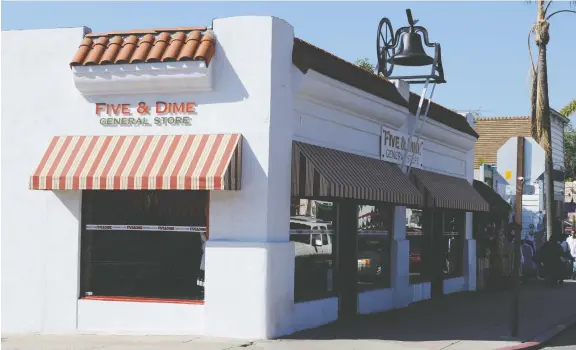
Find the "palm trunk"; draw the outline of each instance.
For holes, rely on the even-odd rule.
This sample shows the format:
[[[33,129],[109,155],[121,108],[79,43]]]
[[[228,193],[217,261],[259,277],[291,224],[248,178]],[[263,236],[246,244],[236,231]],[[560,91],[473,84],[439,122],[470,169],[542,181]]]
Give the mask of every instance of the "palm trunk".
[[[538,142],[543,148],[545,152],[545,181],[544,185],[546,214],[547,218],[546,223],[547,237],[549,241],[553,233],[554,223],[556,217],[553,203],[554,197],[553,166],[552,149],[551,126],[547,74],[546,47],[549,41],[549,25],[544,16],[545,0],[538,0],[538,21],[536,27],[536,42],[538,46],[537,81],[537,94],[535,119],[538,124],[537,128],[540,135]]]

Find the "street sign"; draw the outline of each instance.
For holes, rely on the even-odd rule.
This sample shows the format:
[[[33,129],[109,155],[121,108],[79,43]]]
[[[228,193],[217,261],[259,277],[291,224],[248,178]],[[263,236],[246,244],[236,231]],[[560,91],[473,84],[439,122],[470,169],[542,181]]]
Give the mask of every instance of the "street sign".
[[[535,193],[535,186],[533,185],[528,184],[524,184],[523,189],[523,195],[534,195]],[[516,195],[516,186],[514,185],[506,185],[505,187],[506,191],[506,195],[508,195],[512,196]]]

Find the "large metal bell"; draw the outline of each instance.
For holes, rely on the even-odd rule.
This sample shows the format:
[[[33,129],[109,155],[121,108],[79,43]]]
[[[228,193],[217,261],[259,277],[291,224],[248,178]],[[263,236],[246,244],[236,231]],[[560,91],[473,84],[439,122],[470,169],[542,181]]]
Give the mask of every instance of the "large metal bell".
[[[407,33],[402,33],[402,41],[400,45],[399,52],[390,58],[388,62],[395,65],[404,66],[423,66],[433,64],[433,58],[427,55],[423,48],[422,39],[419,33],[409,32]]]

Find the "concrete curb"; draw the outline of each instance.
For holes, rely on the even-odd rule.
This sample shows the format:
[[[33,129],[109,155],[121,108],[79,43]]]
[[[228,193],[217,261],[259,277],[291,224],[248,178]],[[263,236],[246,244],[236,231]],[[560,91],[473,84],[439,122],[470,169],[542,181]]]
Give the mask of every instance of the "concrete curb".
[[[555,337],[561,333],[568,328],[576,324],[576,315],[574,315],[555,326],[538,335],[530,341],[524,342],[520,344],[508,347],[500,348],[496,350],[508,350],[531,349],[539,349]]]

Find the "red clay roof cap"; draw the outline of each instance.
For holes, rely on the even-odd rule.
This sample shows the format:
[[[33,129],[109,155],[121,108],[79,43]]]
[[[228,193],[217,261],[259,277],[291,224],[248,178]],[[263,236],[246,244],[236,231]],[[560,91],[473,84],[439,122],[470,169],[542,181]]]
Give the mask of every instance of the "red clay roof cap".
[[[71,61],[69,66],[78,66],[145,63],[200,60],[209,64],[215,53],[216,39],[214,33],[206,27],[181,27],[177,28],[165,28],[123,31],[113,31],[105,33],[87,34],[81,42],[75,55]]]

